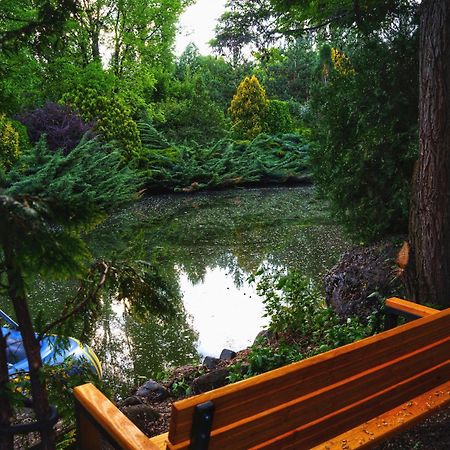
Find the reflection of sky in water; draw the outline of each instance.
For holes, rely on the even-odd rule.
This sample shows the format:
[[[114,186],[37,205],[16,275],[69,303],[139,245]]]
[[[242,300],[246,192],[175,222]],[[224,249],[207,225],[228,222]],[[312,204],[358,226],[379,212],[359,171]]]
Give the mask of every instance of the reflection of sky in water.
[[[191,316],[192,326],[200,334],[197,349],[201,356],[211,356],[218,357],[222,349],[226,348],[236,351],[243,349],[251,345],[258,333],[268,321],[263,316],[264,310],[261,299],[256,293],[255,285],[244,281],[242,286],[238,287],[234,284],[228,270],[217,268],[207,268],[203,282],[195,285],[191,283],[185,273],[180,273],[180,286],[183,296],[183,302],[187,312]]]
[[[126,329],[126,321],[125,317],[126,305],[122,302],[113,299],[109,305],[109,310],[104,316],[109,325],[105,326],[105,320],[99,320],[95,327],[91,343],[95,347],[104,346],[108,346],[108,351],[102,351],[102,364],[106,371],[114,373],[118,371],[128,372],[133,370],[134,362],[134,353],[133,346],[129,339]]]

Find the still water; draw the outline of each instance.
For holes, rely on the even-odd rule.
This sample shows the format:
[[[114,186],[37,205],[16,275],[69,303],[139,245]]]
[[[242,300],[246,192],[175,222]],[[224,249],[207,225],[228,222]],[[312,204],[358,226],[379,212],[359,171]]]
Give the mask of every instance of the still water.
[[[152,316],[148,316],[111,296],[104,299],[101,313],[91,326],[87,339],[102,360],[106,382],[119,394],[126,392],[131,386],[149,378],[161,377],[171,367],[198,362],[206,355],[218,356],[223,348],[238,350],[248,347],[266,323],[262,299],[256,294],[256,286],[247,280],[248,276],[262,267],[285,270],[296,269],[319,282],[324,272],[335,263],[339,255],[349,244],[340,228],[328,216],[326,205],[316,197],[311,187],[248,189],[188,195],[160,195],[148,197],[115,214],[93,231],[87,239],[96,257],[123,261],[149,261],[156,264],[178,293],[180,305],[176,319],[168,323]],[[45,320],[56,317],[64,300],[73,293],[73,286],[37,282],[32,293],[33,314],[42,313]]]

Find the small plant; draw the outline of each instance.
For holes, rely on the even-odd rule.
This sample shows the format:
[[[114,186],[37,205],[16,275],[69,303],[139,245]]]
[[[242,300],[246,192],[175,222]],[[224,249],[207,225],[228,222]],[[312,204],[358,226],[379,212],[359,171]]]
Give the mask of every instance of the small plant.
[[[357,318],[351,317],[344,322],[326,305],[320,293],[312,281],[294,271],[287,275],[283,274],[262,273],[257,288],[259,295],[264,296],[265,315],[270,318],[269,330],[276,338],[269,342],[260,342],[253,346],[248,356],[248,366],[245,368],[233,365],[229,379],[234,381],[261,373],[327,351],[363,338],[374,333],[375,317],[369,317],[366,325]]]
[[[193,394],[192,389],[189,384],[185,378],[181,378],[174,381],[171,386],[171,390],[175,397],[180,397],[189,396]]]

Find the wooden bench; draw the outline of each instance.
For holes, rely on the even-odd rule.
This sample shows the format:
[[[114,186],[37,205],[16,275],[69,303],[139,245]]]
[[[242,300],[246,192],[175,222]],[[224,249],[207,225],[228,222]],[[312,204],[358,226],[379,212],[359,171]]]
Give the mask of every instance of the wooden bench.
[[[403,314],[410,318],[421,318],[373,336],[316,356],[173,404],[169,432],[149,440],[92,385],[85,385],[75,388],[80,445],[81,449],[100,449],[101,435],[105,436],[119,448],[130,449],[190,449],[194,450],[211,449],[229,450],[252,449],[337,449],[368,448],[415,424],[441,407],[450,404],[450,309],[439,311],[398,299],[388,299],[387,304],[389,314]]]

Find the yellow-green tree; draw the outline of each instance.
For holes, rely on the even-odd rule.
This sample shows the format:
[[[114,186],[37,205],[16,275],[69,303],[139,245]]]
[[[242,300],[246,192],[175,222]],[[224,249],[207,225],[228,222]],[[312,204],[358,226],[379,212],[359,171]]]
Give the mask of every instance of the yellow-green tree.
[[[0,171],[8,171],[19,156],[20,151],[19,144],[19,134],[10,121],[9,121],[4,114],[0,114]]]
[[[228,110],[233,123],[234,129],[238,135],[244,138],[252,139],[265,130],[265,120],[268,106],[268,102],[264,88],[262,87],[255,75],[245,77],[238,87],[236,93],[233,97],[231,104]]]

